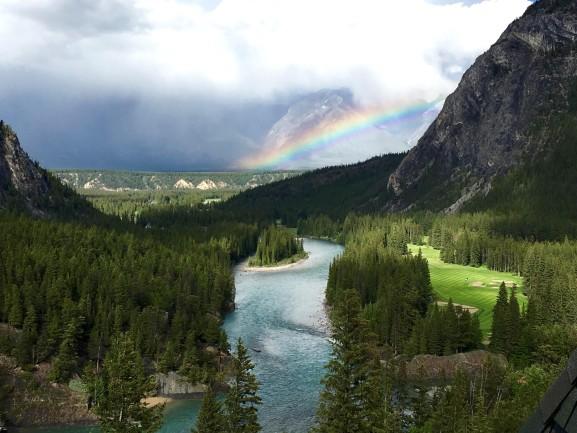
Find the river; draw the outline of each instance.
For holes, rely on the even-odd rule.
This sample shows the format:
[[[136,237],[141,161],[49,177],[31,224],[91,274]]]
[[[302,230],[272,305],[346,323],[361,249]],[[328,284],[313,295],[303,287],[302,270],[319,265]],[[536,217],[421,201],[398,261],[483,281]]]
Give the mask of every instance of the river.
[[[324,296],[329,266],[334,257],[341,253],[342,247],[333,243],[317,240],[305,239],[304,245],[309,254],[309,260],[292,268],[271,272],[248,272],[239,267],[235,270],[236,300],[236,310],[226,316],[224,327],[234,348],[238,337],[242,337],[251,354],[257,377],[261,384],[260,391],[263,403],[259,411],[259,417],[264,433],[306,433],[312,424],[321,388],[320,383],[330,352],[326,329],[326,318],[323,306]],[[163,426],[158,433],[189,433],[195,422],[201,401],[183,400],[169,404],[166,409]],[[22,430],[28,433],[85,433],[98,431],[93,427],[51,427]]]

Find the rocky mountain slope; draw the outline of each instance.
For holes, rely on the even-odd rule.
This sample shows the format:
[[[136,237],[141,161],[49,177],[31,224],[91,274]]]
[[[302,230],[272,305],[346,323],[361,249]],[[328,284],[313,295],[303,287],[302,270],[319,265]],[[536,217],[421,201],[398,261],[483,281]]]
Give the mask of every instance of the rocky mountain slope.
[[[258,198],[272,197],[282,192],[282,201],[268,200],[270,209],[277,212],[285,210],[288,202],[299,203],[298,197],[305,197],[313,206],[303,205],[303,214],[314,212],[338,215],[354,210],[378,210],[393,211],[426,210],[453,212],[491,209],[506,215],[514,210],[516,220],[508,223],[517,227],[520,234],[530,219],[532,228],[541,225],[542,232],[524,234],[541,238],[555,238],[568,232],[569,222],[577,220],[577,58],[577,0],[541,0],[528,8],[523,16],[512,23],[494,45],[474,63],[464,75],[456,91],[447,98],[440,113],[415,146],[392,170],[384,157],[374,158],[364,163],[310,173],[304,176],[252,191],[234,199],[236,205],[254,206]],[[367,185],[368,178],[373,180],[371,186],[363,191],[344,187],[337,191],[336,184]],[[379,166],[379,158],[385,163],[379,175],[375,175],[374,168]],[[339,199],[328,199],[325,194],[335,194]]]
[[[397,197],[385,206],[391,210],[403,210],[415,207],[457,211],[473,198],[488,194],[495,180],[511,172],[512,168],[546,157],[551,148],[548,139],[551,135],[550,127],[554,116],[569,112],[577,91],[577,2],[564,0],[541,0],[527,10],[524,16],[512,23],[499,39],[464,75],[456,91],[448,97],[439,116],[390,177],[388,185]]]
[[[64,186],[50,174],[36,163],[32,161],[20,145],[17,135],[6,123],[0,120],[0,208],[13,208],[26,210],[35,215],[40,216],[52,213],[90,211],[90,207],[86,202],[69,189]]]

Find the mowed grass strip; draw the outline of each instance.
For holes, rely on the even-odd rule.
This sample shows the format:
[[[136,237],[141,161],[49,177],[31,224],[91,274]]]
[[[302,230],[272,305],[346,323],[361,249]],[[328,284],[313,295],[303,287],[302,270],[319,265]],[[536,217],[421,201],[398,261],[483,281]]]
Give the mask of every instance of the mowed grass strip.
[[[485,337],[490,333],[492,321],[492,313],[497,297],[500,284],[504,280],[509,288],[513,283],[517,285],[517,298],[522,307],[527,301],[522,292],[523,281],[521,277],[513,274],[489,270],[485,267],[474,267],[443,263],[440,258],[440,251],[428,246],[409,245],[412,254],[417,254],[420,247],[423,257],[428,259],[432,285],[439,301],[447,301],[451,298],[454,303],[478,308],[481,328]]]

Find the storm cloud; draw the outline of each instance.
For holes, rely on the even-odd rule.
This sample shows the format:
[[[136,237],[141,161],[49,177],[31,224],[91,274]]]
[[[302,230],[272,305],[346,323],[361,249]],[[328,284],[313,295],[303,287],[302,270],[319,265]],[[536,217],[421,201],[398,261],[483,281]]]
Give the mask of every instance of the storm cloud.
[[[362,105],[438,98],[452,92],[466,68],[495,41],[511,20],[521,15],[531,2],[524,0],[445,1],[431,0],[378,1],[367,0],[5,0],[0,3],[0,116],[14,126],[30,155],[48,167],[130,168],[156,170],[213,169],[231,167],[236,160],[258,150],[268,129],[299,96],[325,88],[349,88]],[[410,130],[398,135],[399,149],[403,148],[411,135]]]

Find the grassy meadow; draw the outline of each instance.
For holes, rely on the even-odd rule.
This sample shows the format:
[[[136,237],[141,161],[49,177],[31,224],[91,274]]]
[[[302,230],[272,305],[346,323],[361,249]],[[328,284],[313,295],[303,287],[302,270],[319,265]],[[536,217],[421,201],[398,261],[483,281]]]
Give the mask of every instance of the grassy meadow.
[[[409,245],[410,250],[416,254],[420,248],[424,257],[428,260],[432,285],[439,301],[448,301],[451,297],[454,303],[473,307],[478,310],[482,330],[485,336],[490,333],[492,320],[492,312],[501,282],[505,281],[508,287],[517,284],[517,294],[520,305],[526,304],[526,298],[522,293],[523,280],[520,276],[508,273],[489,270],[485,267],[474,267],[443,263],[440,258],[440,251],[426,245],[421,246]]]

